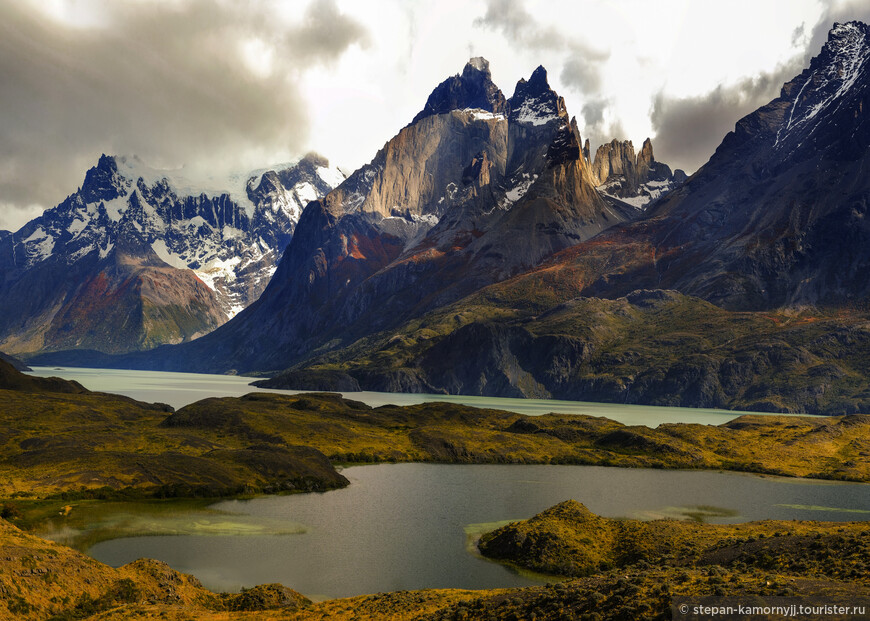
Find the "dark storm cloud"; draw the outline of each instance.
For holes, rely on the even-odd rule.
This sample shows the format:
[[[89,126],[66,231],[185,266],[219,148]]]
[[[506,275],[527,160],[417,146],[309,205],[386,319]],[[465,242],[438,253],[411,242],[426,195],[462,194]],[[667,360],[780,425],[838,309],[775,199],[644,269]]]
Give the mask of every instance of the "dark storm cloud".
[[[792,62],[778,67],[776,71],[745,79],[733,85],[722,85],[709,92],[699,96],[683,98],[674,98],[659,92],[653,100],[650,117],[656,136],[654,140],[656,159],[667,163],[673,168],[681,168],[691,173],[706,162],[727,133],[732,130],[739,119],[777,97],[783,84],[802,71],[803,59],[797,58]]]
[[[94,164],[100,153],[134,153],[157,166],[193,163],[221,166],[254,154],[301,148],[307,136],[307,114],[294,83],[305,67],[335,61],[350,45],[367,43],[367,33],[361,25],[340,13],[332,0],[315,0],[295,26],[281,29],[267,14],[248,3],[217,3],[198,1],[163,4],[105,2],[95,27],[73,27],[57,22],[24,2],[0,0],[0,209],[53,206],[80,184],[85,170]],[[274,71],[269,76],[253,73],[243,60],[242,45],[255,37],[274,47]]]
[[[610,142],[614,138],[623,140],[627,134],[618,119],[607,124],[604,113],[610,104],[608,100],[600,98],[588,101],[583,105],[581,112],[584,123],[584,128],[581,138],[589,140],[593,158],[598,145]]]
[[[603,63],[609,58],[609,54],[600,52],[574,42],[569,44],[570,53],[566,59],[560,75],[561,81],[567,86],[585,95],[594,95],[601,92]]]
[[[335,61],[351,45],[355,43],[368,44],[368,32],[362,25],[341,13],[333,0],[316,0],[306,12],[302,27],[287,34],[285,38],[285,43],[289,50],[297,60],[318,61]]]

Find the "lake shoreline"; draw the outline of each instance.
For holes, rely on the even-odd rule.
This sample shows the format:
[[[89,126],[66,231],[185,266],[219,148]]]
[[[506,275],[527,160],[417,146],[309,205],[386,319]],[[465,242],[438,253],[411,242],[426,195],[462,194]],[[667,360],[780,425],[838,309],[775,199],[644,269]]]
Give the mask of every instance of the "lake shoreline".
[[[373,407],[385,405],[416,405],[431,402],[465,405],[490,409],[499,409],[527,415],[537,415],[551,413],[601,416],[629,425],[645,425],[653,428],[662,423],[677,423],[722,424],[742,415],[776,415],[768,412],[653,406],[620,403],[567,401],[552,399],[507,398],[464,395],[413,393],[351,392],[336,390],[329,391],[351,400],[361,401]],[[254,391],[291,395],[325,391],[297,390],[259,387],[247,377],[209,374],[70,367],[34,367],[30,374],[39,377],[59,375],[65,379],[77,381],[92,390],[125,395],[139,400],[164,402],[178,409],[206,397],[239,397]],[[814,416],[807,414],[790,414],[796,416]]]
[[[495,610],[527,617],[532,612],[542,608],[557,611],[559,606],[569,605],[580,611],[601,610],[602,603],[589,598],[596,593],[627,596],[626,584],[634,585],[640,590],[632,593],[633,602],[650,606],[648,610],[657,610],[674,596],[714,595],[718,584],[728,584],[732,594],[747,595],[837,596],[850,595],[863,597],[868,594],[867,579],[850,578],[852,569],[863,571],[860,555],[831,555],[830,559],[837,559],[836,567],[828,568],[827,555],[817,555],[814,548],[803,542],[815,542],[820,535],[824,544],[819,554],[831,546],[831,550],[870,544],[870,522],[821,522],[802,520],[780,521],[775,520],[752,521],[714,526],[687,522],[660,521],[644,522],[635,527],[636,520],[602,519],[608,529],[639,528],[666,529],[665,535],[634,537],[631,530],[623,537],[642,544],[637,550],[647,550],[647,540],[657,544],[637,557],[620,555],[606,562],[617,564],[611,568],[599,561],[591,571],[564,569],[570,566],[554,556],[551,565],[532,567],[522,558],[505,558],[495,562],[490,559],[481,561],[496,568],[504,567],[503,561],[527,569],[548,569],[550,576],[535,575],[538,580],[546,579],[548,584],[476,588],[450,587],[399,589],[376,588],[365,591],[369,595],[338,596],[318,601],[296,580],[279,580],[295,589],[294,603],[288,610],[272,601],[275,610],[296,619],[321,618],[348,618],[354,614],[389,618],[389,614],[411,614],[430,607],[451,618],[458,611],[466,608],[473,618],[473,611]],[[12,535],[12,531],[4,530],[0,538],[0,587],[4,570],[28,555],[37,555],[36,569],[44,569],[51,575],[63,570],[55,562],[59,559],[87,568],[74,573],[78,579],[91,581],[78,587],[85,593],[92,584],[109,594],[117,580],[143,569],[143,562],[151,573],[160,567],[161,584],[177,584],[177,590],[165,595],[173,597],[176,592],[184,601],[173,601],[172,606],[180,606],[198,618],[209,619],[209,615],[226,614],[227,610],[262,610],[257,603],[242,599],[249,591],[229,595],[220,589],[206,590],[193,578],[181,577],[159,561],[138,561],[113,569],[117,565],[81,561],[73,550],[62,551],[56,543],[29,536]],[[138,577],[147,596],[136,600],[136,609],[152,611],[157,616],[171,601],[149,593],[149,582],[147,578]],[[555,530],[556,540],[538,536],[540,541],[551,541],[567,555],[574,549],[561,540],[577,522],[574,512],[569,512],[567,522],[564,515],[557,515],[563,525]],[[698,479],[699,489],[720,488],[706,482],[713,473],[683,472],[677,488],[685,488],[686,479]],[[688,550],[700,560],[683,563],[681,556],[658,559],[656,550],[662,546],[686,554]],[[324,495],[297,495],[284,497],[295,502],[321,500],[332,495],[336,500],[354,486],[352,481],[351,487]],[[23,587],[36,590],[27,600],[36,604],[44,600],[39,595],[43,581],[24,580]],[[770,485],[786,485],[786,491],[796,490],[789,483],[797,482],[789,479],[772,482],[766,477],[752,477],[762,489]],[[248,537],[224,537],[211,533],[203,533],[207,542],[237,540],[246,548],[250,546]],[[220,508],[216,514],[238,520],[235,502]],[[477,472],[479,468],[499,469],[493,475],[493,481],[504,479],[504,470],[499,466],[478,465],[471,470]],[[525,528],[533,520],[512,521],[501,529]],[[472,557],[466,547],[467,531],[458,533],[463,555]],[[619,479],[636,473],[620,469],[604,469]],[[132,611],[130,602],[113,601],[111,605],[121,611]],[[171,546],[177,549],[189,535],[171,536]],[[462,466],[427,465],[447,474]],[[785,556],[768,555],[758,552],[774,545]],[[280,499],[276,497],[262,497],[257,500],[267,508]],[[619,489],[625,485],[610,482],[604,487],[620,497]],[[358,468],[349,472],[352,480],[362,472],[374,473],[376,469]],[[669,477],[671,472],[649,470],[645,472],[654,477]],[[742,486],[742,482],[731,473],[722,480]],[[439,478],[422,472],[414,478],[424,481]],[[665,583],[671,585],[667,593],[659,592],[655,585]],[[399,464],[397,468],[419,470],[418,464]],[[324,574],[329,572],[306,567],[305,573]],[[268,547],[276,552],[275,540],[267,535]],[[290,589],[282,586],[266,585],[255,589]],[[534,528],[552,530],[549,520]],[[405,522],[416,523],[401,511],[398,516]],[[358,488],[364,497],[369,493],[367,484]],[[375,552],[388,554],[388,549],[377,545]],[[233,608],[245,601],[254,608]],[[679,545],[668,546],[668,542],[676,535]],[[417,556],[417,551],[406,549],[401,554]],[[375,519],[375,523],[389,530],[383,519]],[[622,542],[613,550],[629,550]],[[423,554],[428,560],[425,565],[440,564]],[[387,474],[394,466],[382,465]],[[574,467],[563,467],[561,471],[569,473]],[[644,489],[633,483],[628,486],[634,489]],[[270,515],[274,511],[268,510],[257,515]],[[507,485],[510,490],[516,487],[515,482]],[[17,546],[17,551],[9,552],[10,546]],[[818,574],[834,570],[834,575]],[[395,535],[387,533],[386,537],[391,540]],[[377,569],[370,566],[370,572],[377,573]],[[357,502],[344,500],[355,507]],[[760,566],[770,562],[781,564]],[[587,518],[581,516],[581,526]],[[802,563],[810,563],[804,570]],[[710,540],[712,530],[715,541]],[[6,557],[16,559],[10,563]],[[603,601],[604,609],[610,605]],[[190,597],[186,599],[185,588]],[[616,605],[618,598],[610,603]],[[340,542],[336,546],[344,549]],[[855,484],[841,484],[850,487]]]
[[[146,494],[161,486],[179,496],[238,497],[238,492],[267,494],[247,503],[315,502],[363,493],[360,502],[367,501],[368,489],[354,485],[335,469],[335,464],[404,462],[400,468],[455,464],[474,465],[475,473],[502,464],[587,464],[614,466],[609,477],[639,474],[668,477],[681,490],[690,477],[702,480],[720,470],[788,477],[782,481],[870,480],[867,415],[832,418],[745,415],[719,426],[696,424],[661,424],[654,429],[641,425],[629,426],[604,418],[570,413],[534,416],[448,403],[374,407],[336,395],[311,393],[293,395],[254,393],[239,397],[206,398],[175,411],[116,395],[92,393],[79,384],[61,381],[26,383],[26,389],[0,389],[0,411],[6,434],[0,477],[5,482],[3,512],[28,502],[44,512],[66,510],[53,504],[81,495]],[[406,592],[302,605],[299,619],[317,610],[342,618],[337,606],[351,606],[356,610],[419,609],[421,592]],[[497,606],[494,593],[513,593],[516,599],[566,596],[544,587],[519,587],[509,591],[436,591],[425,596],[436,610],[448,611],[474,600],[485,606]],[[392,520],[414,525],[415,518],[400,513],[415,508],[421,481],[409,485],[406,501],[389,507],[389,514],[374,522],[381,528]],[[799,485],[786,495],[783,507],[824,507],[850,510],[863,507],[816,499],[795,500]],[[106,570],[105,590],[74,588],[115,602],[111,585],[140,570]],[[298,492],[332,480],[330,494],[275,495],[288,480]],[[197,528],[213,534],[239,530],[234,517],[231,524],[206,524]],[[636,570],[639,582],[656,572],[670,581],[670,569]],[[539,489],[541,482],[513,482],[509,491]],[[170,550],[177,550],[187,534],[173,534],[167,542]],[[222,538],[245,541],[234,557],[248,552],[254,537]],[[469,517],[467,523],[484,523],[506,515]],[[646,486],[633,483],[626,496],[635,496]],[[440,473],[450,478],[459,471],[445,465]],[[348,467],[341,472],[359,477],[361,472]],[[504,470],[490,484],[504,484]],[[221,500],[221,505],[238,505],[238,500]],[[451,495],[467,487],[453,485]],[[39,594],[26,604],[39,605]],[[608,574],[595,579],[608,584]],[[266,533],[264,541],[279,541]],[[398,564],[401,554],[388,562]],[[270,532],[291,532],[277,527]],[[288,584],[303,584],[294,578]]]

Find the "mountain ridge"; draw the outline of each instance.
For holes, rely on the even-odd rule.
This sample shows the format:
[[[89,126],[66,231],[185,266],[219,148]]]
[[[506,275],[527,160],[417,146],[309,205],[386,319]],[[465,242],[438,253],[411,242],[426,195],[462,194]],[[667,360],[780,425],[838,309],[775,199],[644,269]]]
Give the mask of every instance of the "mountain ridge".
[[[189,180],[183,171],[154,170],[135,157],[102,155],[96,166],[87,171],[82,186],[56,207],[11,233],[0,234],[0,266],[4,275],[0,287],[0,343],[15,354],[80,347],[117,353],[191,339],[214,329],[260,295],[292,234],[302,207],[344,177],[319,155],[311,154],[280,170],[265,169],[222,179]],[[158,301],[162,294],[150,286],[151,295],[108,300],[103,284],[94,289],[93,284],[106,276],[110,257],[146,256],[150,274],[181,294],[172,306],[155,310],[165,329],[113,330],[99,326],[103,318],[124,325],[126,312],[137,315],[142,304]],[[62,313],[72,307],[80,308],[77,317],[90,323],[87,328],[76,329]],[[130,286],[138,290],[155,280],[147,278]]]

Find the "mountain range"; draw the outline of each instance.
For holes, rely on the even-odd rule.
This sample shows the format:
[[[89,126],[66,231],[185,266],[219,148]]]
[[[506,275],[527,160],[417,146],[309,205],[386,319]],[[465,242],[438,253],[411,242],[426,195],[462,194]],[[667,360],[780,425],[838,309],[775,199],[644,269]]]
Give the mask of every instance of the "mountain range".
[[[16,232],[0,231],[0,348],[13,353],[70,349],[88,349],[116,353],[150,348],[160,344],[185,341],[213,330],[257,298],[262,292],[293,233],[303,206],[341,182],[344,176],[321,157],[312,153],[294,164],[215,179],[188,180],[183,171],[154,170],[135,157],[102,156],[75,193]]]
[[[228,323],[191,343],[116,358],[90,357],[91,364],[143,368],[280,374],[268,383],[289,388],[336,388],[543,397],[778,411],[849,412],[870,407],[866,362],[870,346],[867,207],[870,131],[864,106],[870,96],[870,27],[858,21],[835,25],[819,55],[769,103],[740,120],[706,164],[689,178],[655,160],[648,140],[637,154],[630,142],[612,141],[592,153],[541,66],[507,98],[492,82],[487,61],[477,58],[434,90],[420,113],[363,167],[303,210],[291,241],[263,295]],[[72,353],[41,360],[70,360]]]

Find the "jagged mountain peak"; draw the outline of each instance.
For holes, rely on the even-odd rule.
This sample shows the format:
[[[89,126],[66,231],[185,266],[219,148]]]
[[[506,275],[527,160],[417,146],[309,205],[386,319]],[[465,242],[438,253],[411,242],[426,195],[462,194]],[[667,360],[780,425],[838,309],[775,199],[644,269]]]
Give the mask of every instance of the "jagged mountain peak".
[[[514,94],[508,102],[511,122],[527,125],[542,125],[560,119],[567,121],[567,113],[564,101],[549,85],[546,70],[542,65],[534,70],[528,81],[522,78],[517,82]]]
[[[87,171],[84,182],[81,188],[81,194],[86,203],[92,203],[100,201],[109,201],[125,195],[126,192],[121,180],[122,178],[118,168],[116,157],[101,154],[96,166]]]
[[[172,282],[198,283],[212,293],[199,292],[194,314],[203,312],[211,318],[203,326],[211,329],[258,298],[265,287],[293,233],[302,209],[344,180],[344,176],[321,155],[312,152],[296,162],[240,174],[197,173],[183,169],[157,169],[133,155],[101,155],[95,165],[87,171],[82,187],[55,207],[49,209],[14,233],[0,234],[0,299],[0,342],[25,351],[62,346],[102,348],[111,341],[114,350],[143,346],[125,333],[117,339],[71,341],[53,331],[60,321],[58,306],[96,291],[82,286],[109,257],[147,257],[141,265],[160,270],[170,267],[186,274],[170,276]],[[121,303],[107,310],[124,315],[132,311]],[[59,284],[52,287],[34,286],[47,276]],[[124,303],[136,303],[130,297]]]
[[[654,161],[655,161],[651,139],[648,136],[643,143],[641,150],[638,154],[637,164],[640,166],[642,162],[646,163],[648,165]]]
[[[529,79],[528,84],[532,87],[549,88],[546,69],[540,64],[533,72]]]
[[[645,209],[655,200],[663,196],[685,181],[686,177],[685,172],[678,170],[672,172],[669,166],[655,160],[651,138],[646,138],[640,150],[636,155],[632,141],[615,139],[598,147],[591,168],[599,192],[609,200],[628,204],[637,209]]]
[[[864,42],[865,44],[870,34],[870,25],[861,22],[855,20],[843,23],[835,22],[829,32],[828,39],[822,50],[822,54],[841,51],[852,47],[857,43]]]
[[[764,138],[773,137],[774,157],[770,167],[787,159],[801,160],[809,157],[822,144],[829,146],[828,154],[836,159],[853,159],[862,155],[864,140],[857,135],[868,131],[863,108],[867,90],[870,53],[870,25],[855,21],[844,23],[835,23],[819,54],[812,59],[809,67],[783,87],[779,98],[741,120],[735,129],[735,137],[723,142],[725,148],[736,146],[756,136]],[[846,132],[842,129],[846,124],[855,126],[854,131]]]
[[[445,80],[435,88],[428,98],[423,110],[413,118],[411,125],[424,118],[458,109],[479,109],[500,115],[506,111],[506,101],[502,92],[492,81],[488,61],[482,57],[474,57],[466,64],[461,75],[457,74]]]
[[[485,57],[473,57],[466,63],[461,76],[466,79],[474,79],[474,73],[482,73],[485,79],[491,79],[490,63]]]

